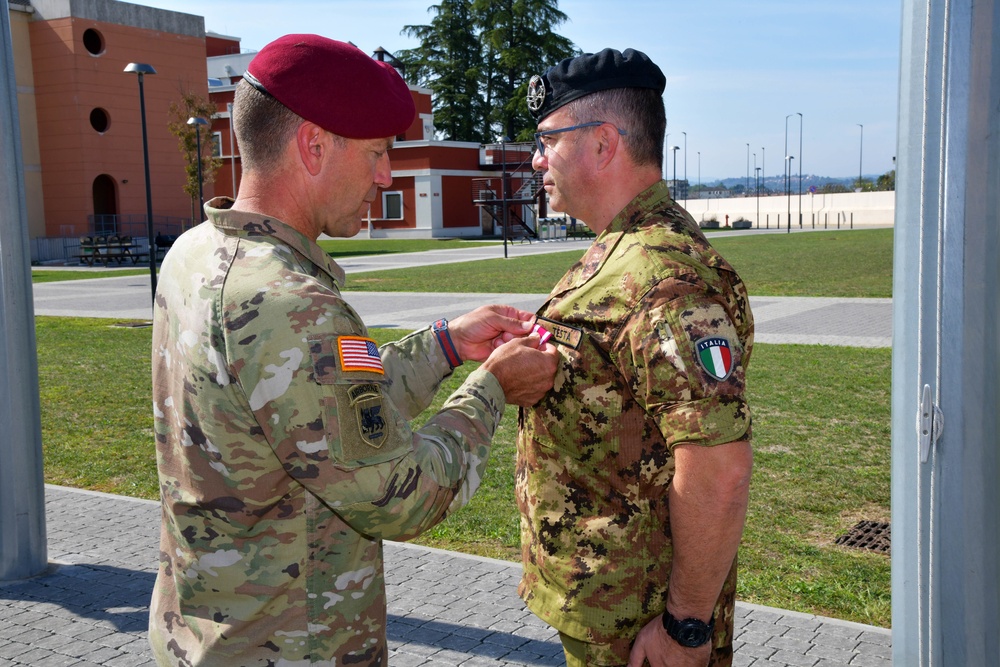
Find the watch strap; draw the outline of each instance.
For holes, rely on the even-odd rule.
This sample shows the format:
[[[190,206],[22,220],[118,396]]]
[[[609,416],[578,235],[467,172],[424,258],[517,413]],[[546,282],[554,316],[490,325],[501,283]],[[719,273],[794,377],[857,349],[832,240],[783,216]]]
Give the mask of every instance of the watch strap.
[[[667,634],[679,644],[689,648],[695,648],[703,645],[711,639],[714,629],[714,614],[707,624],[699,619],[693,618],[677,619],[665,608],[662,618],[662,623]]]
[[[463,364],[463,362],[453,342],[448,329],[448,322],[446,318],[441,318],[432,324],[432,329],[441,347],[447,362],[452,370]]]

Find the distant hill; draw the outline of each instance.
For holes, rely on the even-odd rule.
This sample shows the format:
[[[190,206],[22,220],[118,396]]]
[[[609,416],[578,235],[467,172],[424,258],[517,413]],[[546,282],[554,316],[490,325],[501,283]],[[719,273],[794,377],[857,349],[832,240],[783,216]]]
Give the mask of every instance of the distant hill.
[[[802,192],[808,192],[810,187],[814,186],[818,189],[827,184],[839,184],[851,188],[858,177],[837,177],[819,176],[811,174],[802,174]],[[785,178],[781,174],[773,176],[769,176],[763,179],[761,183],[762,191],[768,190],[772,192],[783,193],[786,188]],[[737,186],[742,187],[746,185],[746,176],[701,181],[703,186],[715,186],[722,185],[728,189],[732,189]],[[799,177],[796,172],[791,177],[787,188],[793,193],[799,193]],[[874,181],[882,174],[868,174],[863,177]],[[748,184],[752,193],[755,186],[752,176]]]

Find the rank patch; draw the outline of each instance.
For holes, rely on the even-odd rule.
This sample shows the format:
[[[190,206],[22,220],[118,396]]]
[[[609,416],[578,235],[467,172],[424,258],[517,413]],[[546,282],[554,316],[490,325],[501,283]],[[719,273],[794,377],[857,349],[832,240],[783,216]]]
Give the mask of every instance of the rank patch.
[[[342,371],[368,371],[384,375],[384,369],[377,345],[373,339],[355,336],[338,336],[337,341],[337,347]]]
[[[383,400],[380,386],[373,384],[364,384],[351,387],[348,391],[351,405],[355,410],[360,436],[363,442],[374,448],[379,448],[385,443],[388,433],[383,415]]]
[[[732,372],[734,366],[732,349],[728,339],[721,337],[706,337],[695,342],[695,347],[698,360],[700,364],[708,374],[720,381],[727,379]]]

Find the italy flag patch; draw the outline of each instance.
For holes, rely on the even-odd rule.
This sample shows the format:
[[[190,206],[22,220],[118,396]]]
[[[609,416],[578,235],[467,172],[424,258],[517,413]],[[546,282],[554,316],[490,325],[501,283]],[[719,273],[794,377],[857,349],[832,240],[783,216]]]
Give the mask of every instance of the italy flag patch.
[[[734,365],[732,348],[728,339],[721,337],[706,337],[695,342],[695,349],[699,363],[710,376],[721,381],[727,379],[732,372]]]

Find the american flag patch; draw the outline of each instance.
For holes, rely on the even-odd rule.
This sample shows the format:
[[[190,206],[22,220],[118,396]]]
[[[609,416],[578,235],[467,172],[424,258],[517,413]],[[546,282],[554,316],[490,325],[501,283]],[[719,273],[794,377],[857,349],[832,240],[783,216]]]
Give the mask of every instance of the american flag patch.
[[[336,339],[342,371],[366,371],[384,374],[384,370],[377,345],[372,339],[353,336],[341,336]]]

